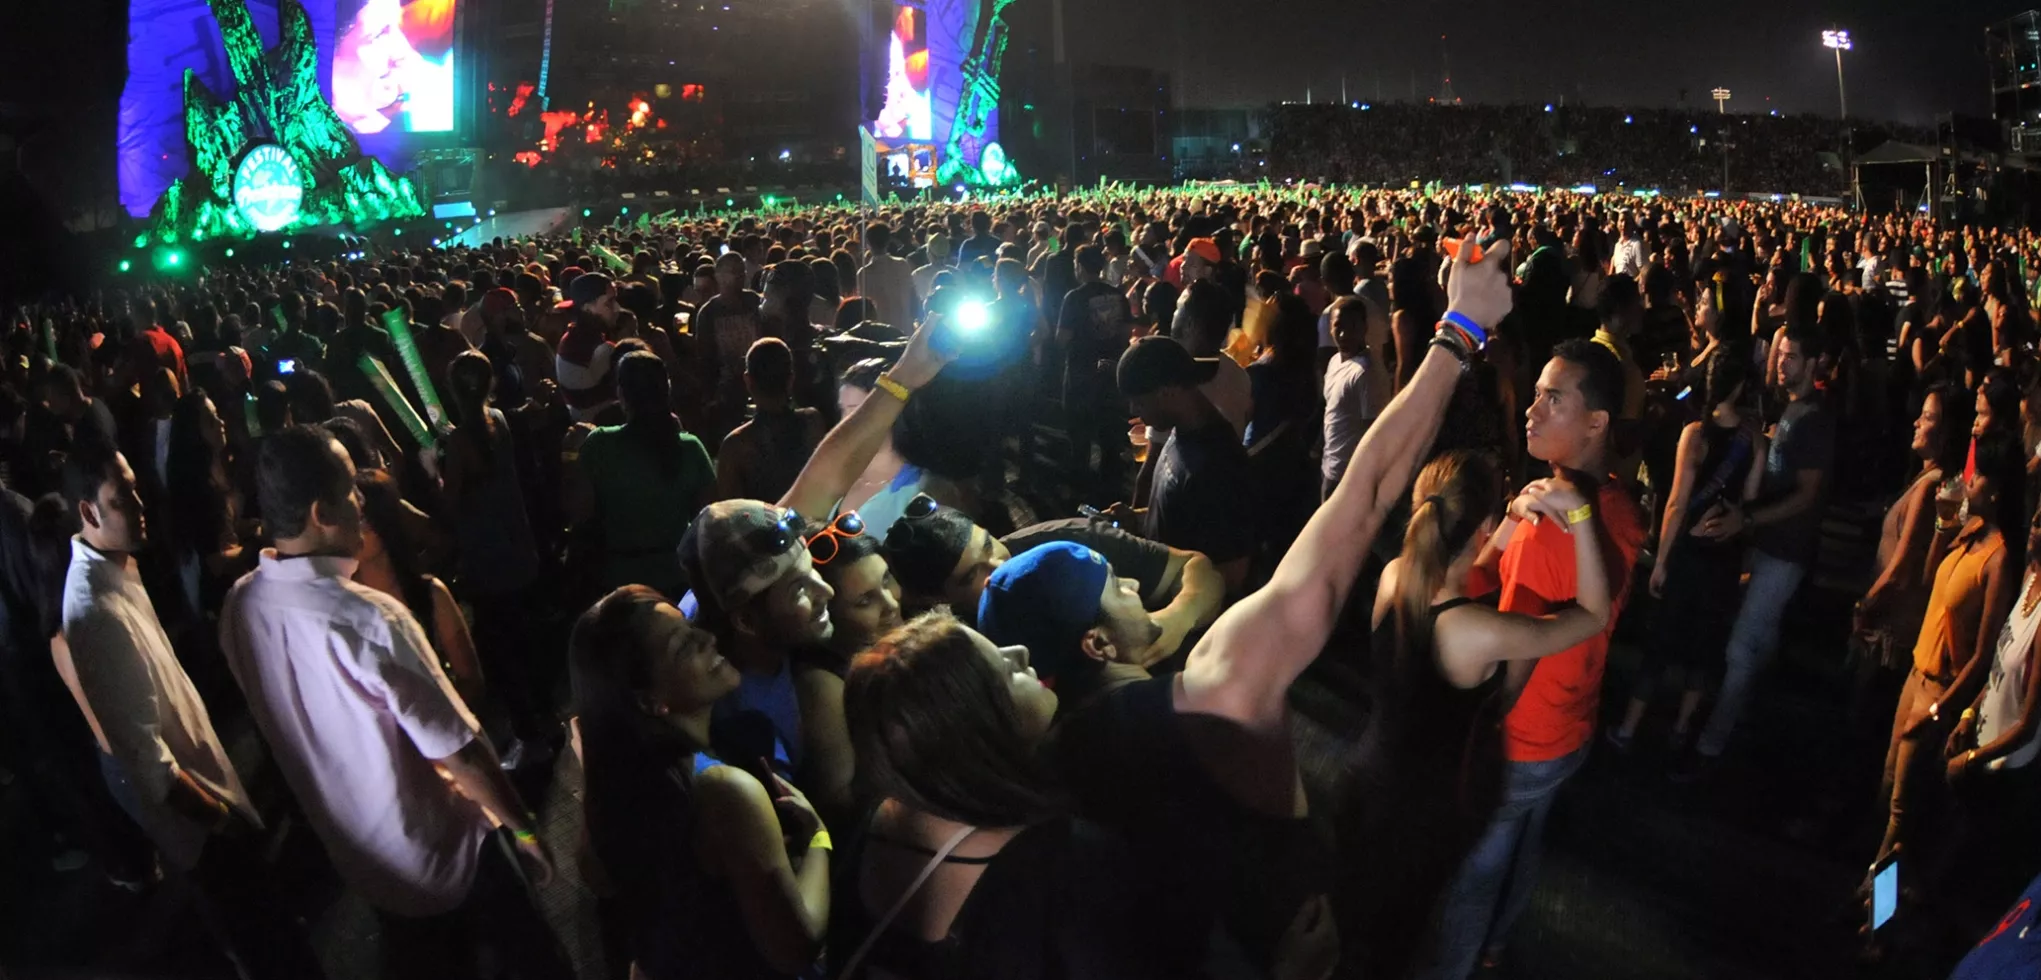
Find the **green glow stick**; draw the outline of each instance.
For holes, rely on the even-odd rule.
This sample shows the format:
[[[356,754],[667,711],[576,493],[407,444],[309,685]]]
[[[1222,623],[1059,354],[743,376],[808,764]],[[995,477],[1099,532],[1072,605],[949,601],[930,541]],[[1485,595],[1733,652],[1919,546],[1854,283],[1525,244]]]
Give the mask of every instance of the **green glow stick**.
[[[624,260],[606,246],[598,244],[591,249],[595,255],[616,270],[620,272],[627,271],[631,268],[630,264]]]
[[[244,396],[243,409],[245,426],[250,437],[259,437],[262,433],[256,397],[251,393]]]
[[[59,360],[54,326],[54,322],[48,318],[44,318],[41,322],[40,329],[42,342],[46,355],[51,362]],[[2024,276],[2024,259],[2022,259],[2022,273]]]
[[[398,389],[385,366],[371,354],[363,353],[358,358],[357,365],[387,409],[396,416],[401,425],[413,438],[421,448],[433,445],[423,421]],[[252,399],[250,403],[251,421],[252,417]]]
[[[444,431],[449,427],[446,414],[430,378],[424,366],[408,321],[402,308],[388,310],[381,319],[398,353],[400,361],[421,397],[427,416],[435,430]]]

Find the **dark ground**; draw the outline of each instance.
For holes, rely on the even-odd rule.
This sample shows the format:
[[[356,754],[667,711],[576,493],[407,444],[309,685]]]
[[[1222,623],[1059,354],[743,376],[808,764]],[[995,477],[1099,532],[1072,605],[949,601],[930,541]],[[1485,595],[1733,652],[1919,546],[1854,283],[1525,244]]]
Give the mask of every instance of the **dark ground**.
[[[1868,970],[1856,962],[1855,921],[1842,911],[1883,826],[1873,800],[1898,677],[1887,677],[1852,728],[1842,644],[1850,601],[1860,592],[1877,511],[1867,507],[1836,507],[1830,515],[1823,571],[1806,586],[1789,616],[1783,654],[1762,684],[1726,764],[1709,779],[1687,786],[1669,782],[1662,743],[1673,705],[1658,705],[1627,759],[1599,742],[1589,764],[1559,796],[1533,904],[1513,936],[1501,977],[1684,980],[1947,976],[1961,945]],[[93,867],[62,874],[52,872],[20,778],[0,787],[0,831],[17,844],[0,854],[0,970],[10,977],[227,977],[184,897],[167,886],[138,897],[114,890]],[[376,960],[376,923],[367,908],[332,881],[309,831],[285,827],[275,874],[296,907],[313,925],[314,940],[333,977],[372,977]],[[546,836],[561,859],[559,877],[541,895],[550,917],[587,979],[604,976],[590,895],[578,880],[571,858],[578,833],[578,768],[565,756],[526,798],[541,801]],[[1357,652],[1334,650],[1298,684],[1296,734],[1308,783],[1323,793],[1361,721],[1351,698]],[[1620,711],[1638,650],[1624,639],[1643,619],[1633,613],[1619,637],[1604,690],[1604,721]],[[234,740],[238,759],[261,751],[245,732]],[[1021,499],[1013,507],[1017,521],[1031,519],[1037,509]]]

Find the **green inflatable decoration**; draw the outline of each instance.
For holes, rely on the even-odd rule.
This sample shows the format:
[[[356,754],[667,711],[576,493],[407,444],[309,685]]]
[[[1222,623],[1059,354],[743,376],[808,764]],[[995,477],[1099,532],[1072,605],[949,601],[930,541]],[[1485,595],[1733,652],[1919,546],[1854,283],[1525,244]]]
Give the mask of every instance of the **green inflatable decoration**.
[[[360,228],[384,221],[418,218],[426,214],[417,188],[409,178],[395,176],[381,163],[362,154],[358,143],[318,90],[316,49],[307,15],[297,0],[280,0],[281,42],[266,51],[242,0],[209,0],[237,86],[230,100],[218,98],[188,69],[184,77],[185,125],[193,172],[174,183],[157,203],[137,247],[153,241],[167,245],[218,238],[248,238],[262,232],[292,232],[335,225]]]

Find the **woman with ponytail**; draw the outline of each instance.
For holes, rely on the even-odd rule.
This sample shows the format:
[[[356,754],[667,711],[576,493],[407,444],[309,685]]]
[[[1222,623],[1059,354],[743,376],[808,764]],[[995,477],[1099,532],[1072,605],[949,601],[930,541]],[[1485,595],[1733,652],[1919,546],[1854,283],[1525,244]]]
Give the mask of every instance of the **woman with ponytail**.
[[[1611,611],[1611,595],[1588,502],[1572,485],[1552,478],[1527,485],[1519,506],[1537,520],[1556,520],[1574,536],[1579,602],[1555,614],[1535,617],[1499,612],[1464,593],[1469,571],[1502,515],[1504,485],[1500,469],[1488,455],[1456,450],[1433,459],[1416,478],[1402,554],[1383,571],[1374,606],[1375,714],[1363,743],[1354,784],[1357,818],[1342,826],[1351,882],[1340,923],[1342,947],[1365,963],[1360,976],[1401,977],[1418,971],[1421,951],[1431,948],[1440,895],[1490,820],[1502,787],[1503,662],[1556,654],[1602,631]]]
[[[670,407],[670,382],[664,363],[651,352],[639,351],[623,355],[616,368],[617,391],[627,421],[623,425],[598,428],[589,434],[579,450],[579,471],[586,482],[586,493],[578,494],[577,522],[598,521],[603,560],[601,586],[605,591],[632,584],[647,585],[677,599],[685,590],[676,548],[696,513],[711,500],[715,469],[700,439],[684,431]]]

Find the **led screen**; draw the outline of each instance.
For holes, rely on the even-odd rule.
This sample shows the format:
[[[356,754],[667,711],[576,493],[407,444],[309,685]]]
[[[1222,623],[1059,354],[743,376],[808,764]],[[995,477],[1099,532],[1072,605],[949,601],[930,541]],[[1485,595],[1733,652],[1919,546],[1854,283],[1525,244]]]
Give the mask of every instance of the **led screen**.
[[[345,124],[357,134],[446,132],[454,128],[454,35],[456,0],[339,0],[335,21],[336,28],[331,79],[332,104]]]
[[[889,39],[887,81],[884,104],[874,125],[874,133],[883,140],[928,141],[934,139],[934,119],[927,15],[921,10],[901,5]]]

